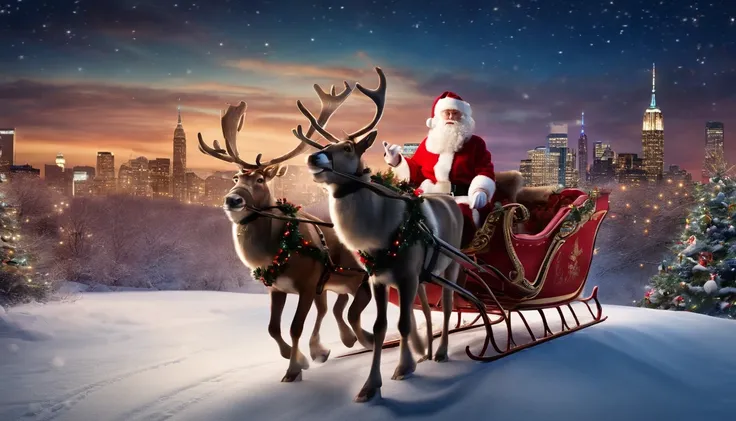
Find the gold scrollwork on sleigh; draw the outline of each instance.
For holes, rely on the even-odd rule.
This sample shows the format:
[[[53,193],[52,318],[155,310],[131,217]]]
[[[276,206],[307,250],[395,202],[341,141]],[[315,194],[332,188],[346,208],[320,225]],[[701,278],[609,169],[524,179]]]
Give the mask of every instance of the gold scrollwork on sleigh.
[[[462,251],[467,255],[479,254],[487,252],[491,240],[501,219],[504,242],[508,257],[511,261],[513,268],[504,280],[513,285],[529,299],[535,297],[541,290],[549,273],[550,266],[554,260],[559,250],[568,239],[579,231],[588,221],[599,218],[601,212],[595,212],[596,202],[598,195],[595,190],[581,206],[570,205],[570,211],[563,220],[548,249],[543,262],[537,275],[531,282],[525,277],[524,267],[519,258],[513,244],[514,228],[518,223],[527,221],[530,217],[530,212],[524,205],[517,203],[508,204],[490,214],[485,220],[483,225],[475,234],[471,244]],[[578,258],[582,251],[576,241],[570,263],[561,267],[568,269],[568,274],[579,274]]]
[[[528,294],[537,294],[537,287],[531,283],[526,279],[524,267],[519,258],[513,245],[514,227],[517,223],[522,223],[528,221],[530,217],[530,213],[527,207],[520,204],[513,204],[505,206],[504,231],[504,240],[508,256],[512,263],[514,268],[509,275],[511,283],[523,291]]]
[[[463,254],[472,255],[486,252],[490,242],[495,232],[496,226],[502,215],[501,211],[495,211],[490,213],[484,222],[483,226],[475,232],[474,236],[469,246],[462,250]]]

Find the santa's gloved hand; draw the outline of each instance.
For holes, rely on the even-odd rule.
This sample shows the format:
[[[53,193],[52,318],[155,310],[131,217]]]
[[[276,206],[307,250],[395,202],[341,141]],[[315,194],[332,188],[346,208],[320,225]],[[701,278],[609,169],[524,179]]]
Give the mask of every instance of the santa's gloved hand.
[[[482,191],[477,191],[472,194],[470,202],[470,209],[478,209],[482,208],[487,205],[488,200],[487,193],[481,190]]]
[[[384,155],[384,159],[387,164],[393,167],[397,166],[401,160],[401,153],[400,155],[401,147],[398,145],[394,145],[387,142],[383,140],[383,145],[385,150]]]

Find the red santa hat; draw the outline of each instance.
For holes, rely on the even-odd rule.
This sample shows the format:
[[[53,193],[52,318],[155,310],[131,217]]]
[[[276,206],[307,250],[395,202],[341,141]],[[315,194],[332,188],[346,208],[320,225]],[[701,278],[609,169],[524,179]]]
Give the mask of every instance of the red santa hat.
[[[436,114],[438,114],[446,110],[456,110],[461,112],[468,117],[472,117],[472,110],[470,104],[466,102],[458,95],[449,91],[445,91],[435,99],[430,117],[426,122],[427,127],[431,128],[433,127],[432,122]]]

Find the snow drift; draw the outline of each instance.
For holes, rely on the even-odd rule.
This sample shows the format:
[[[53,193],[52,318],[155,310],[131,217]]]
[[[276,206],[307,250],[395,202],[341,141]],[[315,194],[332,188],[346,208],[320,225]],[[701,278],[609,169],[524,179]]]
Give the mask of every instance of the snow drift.
[[[283,384],[279,382],[287,366],[266,330],[270,306],[266,295],[184,291],[83,293],[75,302],[20,306],[0,316],[0,419],[5,420],[215,420],[280,421],[397,419],[414,416],[429,420],[464,419],[532,420],[673,420],[726,419],[731,416],[736,384],[736,322],[694,314],[605,305],[608,321],[489,364],[471,362],[465,355],[464,346],[479,347],[483,335],[479,330],[450,336],[450,363],[421,362],[414,377],[401,382],[389,380],[397,361],[396,349],[383,352],[383,400],[365,405],[351,402],[367,376],[371,354],[342,359],[334,357],[347,350],[340,344],[334,319],[328,315],[323,325],[323,341],[332,348],[332,357],[323,365],[312,364],[301,383]],[[296,300],[290,295],[283,321],[283,331],[287,333]],[[370,330],[374,311],[370,305],[362,321]],[[394,333],[398,310],[392,305],[389,320]],[[304,329],[310,333],[315,314],[313,310]],[[306,334],[300,345],[307,350]]]

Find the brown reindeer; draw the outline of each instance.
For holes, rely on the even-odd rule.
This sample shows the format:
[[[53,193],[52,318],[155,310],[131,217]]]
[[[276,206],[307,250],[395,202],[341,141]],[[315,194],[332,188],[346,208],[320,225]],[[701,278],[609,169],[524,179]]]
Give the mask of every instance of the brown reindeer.
[[[300,381],[302,370],[309,369],[309,362],[299,350],[299,343],[305,320],[314,301],[317,317],[309,342],[310,354],[314,361],[325,362],[331,352],[320,343],[320,327],[328,308],[326,293],[317,290],[322,288],[337,293],[338,297],[333,309],[343,343],[351,348],[356,340],[369,349],[372,345],[372,335],[361,328],[360,315],[371,300],[370,288],[365,280],[368,276],[359,267],[354,254],[343,246],[331,228],[320,229],[311,223],[291,221],[284,217],[285,208],[273,197],[269,186],[270,181],[285,174],[288,168],[281,163],[301,153],[305,149],[301,145],[288,153],[265,163],[260,163],[261,153],[257,156],[255,165],[240,159],[235,139],[243,124],[246,107],[245,101],[236,106],[229,106],[221,121],[227,150],[221,148],[215,139],[213,148],[205,144],[200,133],[199,138],[200,151],[221,160],[235,164],[240,168],[233,178],[235,185],[226,195],[223,207],[232,224],[234,245],[242,262],[249,268],[273,268],[281,273],[274,273],[275,279],[270,287],[271,313],[268,331],[277,343],[282,356],[291,360],[282,382]],[[307,253],[307,248],[282,258],[289,260],[279,269],[272,266],[281,250],[281,243],[289,224],[297,224],[298,232],[309,245],[329,254],[329,258],[322,261]],[[337,96],[333,86],[331,96],[314,85],[324,104],[319,119],[324,125],[351,92],[346,83],[346,90]],[[299,298],[295,315],[290,328],[291,347],[282,339],[280,325],[287,294],[297,294]],[[353,294],[354,300],[348,311],[348,320],[353,329],[349,328],[342,317],[349,298],[347,294]],[[318,221],[312,215],[299,211],[299,220]],[[266,212],[273,208],[277,213]],[[311,247],[312,252],[321,251]]]
[[[369,90],[356,83],[356,88],[372,100],[377,108],[374,118],[368,125],[340,140],[328,132],[324,127],[301,103],[297,104],[314,129],[333,144],[323,147],[304,134],[300,125],[293,132],[301,141],[321,150],[309,155],[307,162],[315,181],[323,185],[329,192],[329,209],[338,237],[349,249],[366,251],[372,257],[384,255],[405,239],[396,237],[401,225],[406,222],[410,205],[405,201],[380,195],[358,182],[342,176],[335,172],[352,175],[366,182],[371,180],[361,158],[378,136],[374,129],[382,116],[385,101],[386,79],[380,68],[376,68],[380,81],[377,89]],[[407,344],[413,325],[413,304],[418,292],[424,308],[426,297],[420,285],[420,277],[432,258],[432,248],[422,241],[417,241],[396,255],[383,269],[370,277],[377,308],[377,317],[374,327],[373,359],[368,379],[354,400],[361,402],[367,401],[379,394],[382,383],[380,368],[382,345],[386,335],[387,319],[388,286],[395,287],[399,292],[400,314],[398,324],[400,335],[400,359],[392,379],[402,379],[414,372],[416,364]],[[424,198],[420,206],[421,213],[435,236],[456,248],[460,247],[463,219],[460,209],[451,196],[433,196]],[[445,289],[443,293],[444,322],[441,340],[435,356],[436,361],[447,361],[449,321],[452,307],[452,291]],[[457,279],[460,267],[457,261],[439,254],[432,272],[453,282]],[[433,335],[429,326],[428,335]]]

